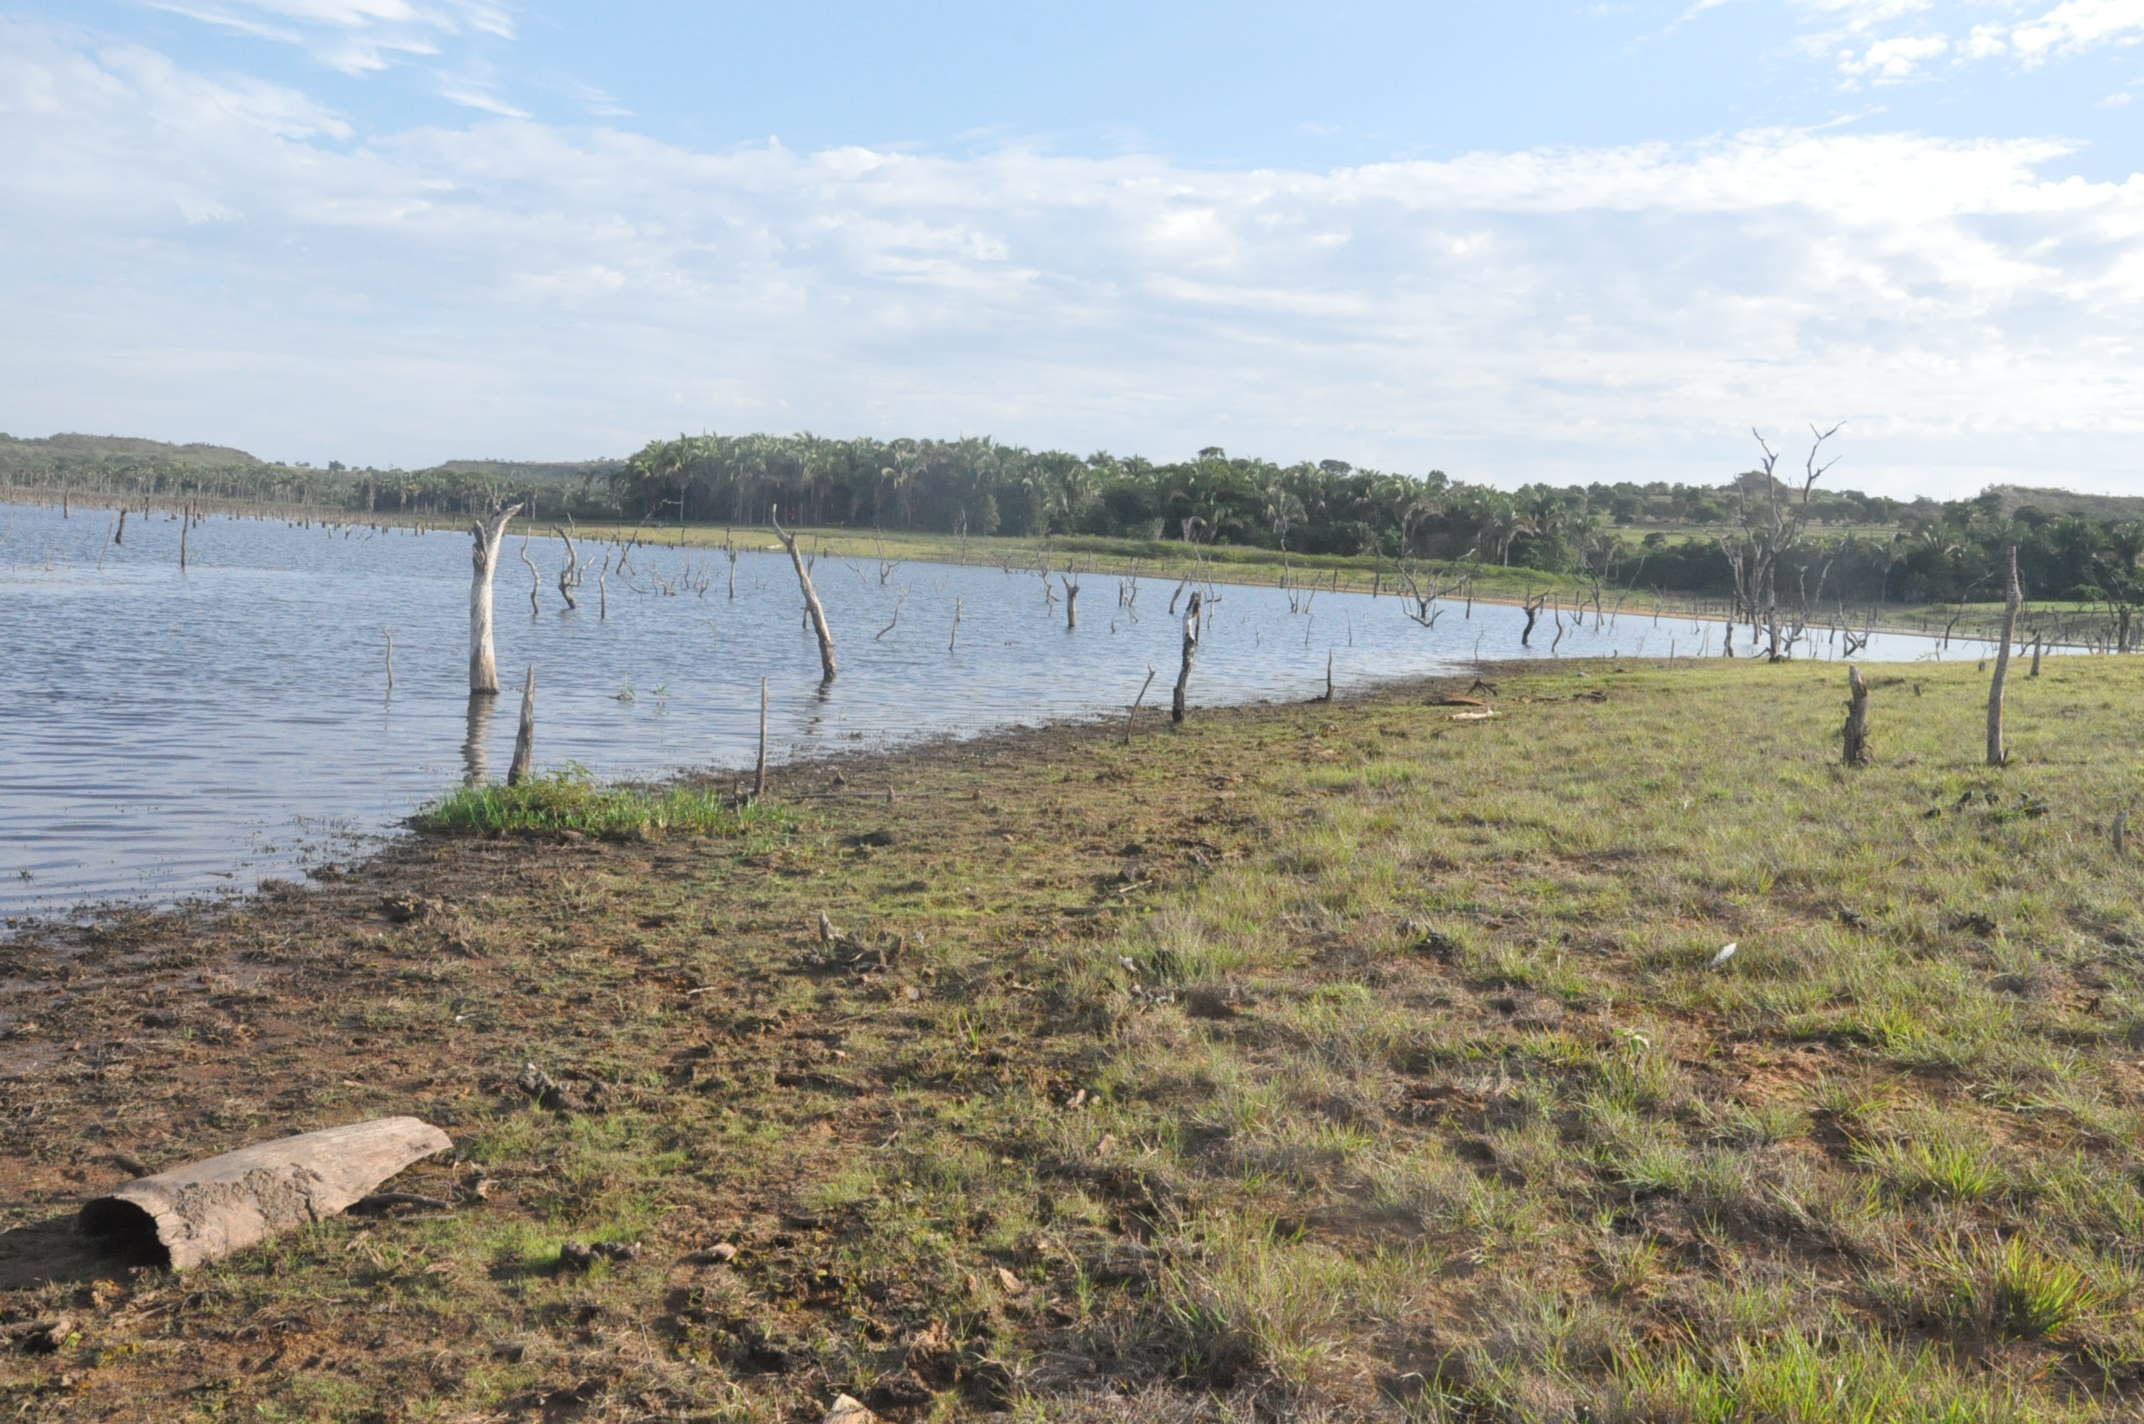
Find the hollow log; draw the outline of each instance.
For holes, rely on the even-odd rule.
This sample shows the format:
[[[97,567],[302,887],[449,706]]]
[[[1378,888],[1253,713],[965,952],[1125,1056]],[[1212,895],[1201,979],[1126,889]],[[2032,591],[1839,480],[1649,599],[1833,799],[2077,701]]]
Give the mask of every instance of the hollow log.
[[[337,1215],[413,1163],[452,1146],[446,1133],[413,1117],[394,1117],[322,1130],[260,1144],[130,1182],[85,1204],[79,1215],[79,1229],[108,1246],[177,1270],[221,1257],[279,1233]]]

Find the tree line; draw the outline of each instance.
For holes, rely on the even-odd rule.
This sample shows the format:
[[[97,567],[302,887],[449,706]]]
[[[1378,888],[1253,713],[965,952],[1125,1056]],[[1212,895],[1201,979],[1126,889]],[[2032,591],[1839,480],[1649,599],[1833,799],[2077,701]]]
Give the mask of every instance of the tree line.
[[[160,497],[203,496],[332,507],[350,512],[461,519],[518,498],[539,518],[765,526],[775,515],[804,526],[921,531],[957,536],[1104,536],[1187,545],[1244,545],[1297,554],[1505,566],[1596,579],[1614,588],[1737,597],[1738,568],[1781,496],[1791,500],[1803,532],[1766,572],[1778,601],[1813,605],[1980,600],[1998,598],[2011,544],[2031,598],[2143,604],[2144,521],[2016,503],[2041,492],[1988,490],[1968,499],[1903,501],[1821,484],[1784,483],[1759,467],[1712,486],[1629,482],[1497,487],[1447,477],[1378,471],[1335,459],[1284,464],[1209,447],[1182,461],[1030,449],[988,439],[835,439],[810,434],[703,434],[651,441],[626,460],[547,464],[464,460],[418,470],[275,464],[222,448],[70,436],[32,442],[0,436],[0,481]]]

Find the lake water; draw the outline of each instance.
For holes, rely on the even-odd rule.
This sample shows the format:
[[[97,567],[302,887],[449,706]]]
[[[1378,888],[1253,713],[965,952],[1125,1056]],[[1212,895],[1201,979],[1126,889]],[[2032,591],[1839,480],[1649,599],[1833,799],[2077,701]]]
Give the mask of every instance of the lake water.
[[[1182,635],[1171,581],[1139,580],[1127,606],[1116,575],[1085,573],[1075,631],[1034,572],[903,562],[882,581],[876,560],[820,557],[813,572],[840,648],[841,676],[825,689],[787,555],[758,548],[737,557],[734,600],[722,551],[642,545],[610,580],[603,618],[594,568],[568,612],[553,587],[564,549],[549,537],[526,543],[546,582],[532,617],[520,538],[509,539],[497,578],[497,648],[505,695],[473,705],[466,694],[468,534],[338,528],[212,517],[192,528],[182,574],[176,516],[132,514],[114,547],[112,510],[0,505],[0,915],[55,915],[94,900],[162,901],[239,888],[361,852],[428,800],[469,776],[502,775],[512,748],[523,669],[536,667],[538,769],[577,762],[603,778],[750,766],[756,750],[760,677],[770,679],[770,740],[778,758],[1124,710],[1155,667],[1146,716],[1166,706]],[[1193,706],[1307,698],[1322,691],[1329,653],[1338,687],[1455,670],[1473,659],[1522,657],[1518,609],[1447,601],[1433,629],[1419,626],[1400,599],[1262,588],[1218,586],[1192,684]],[[1720,627],[1630,615],[1564,632],[1560,656],[1718,653]],[[1879,637],[1863,657],[1898,661],[1937,653],[1924,639]],[[1545,614],[1531,652],[1546,657],[1554,630]],[[391,695],[383,658],[390,628],[396,648]],[[1978,657],[1985,645],[1953,642],[1948,655]],[[597,567],[607,549],[582,543]]]

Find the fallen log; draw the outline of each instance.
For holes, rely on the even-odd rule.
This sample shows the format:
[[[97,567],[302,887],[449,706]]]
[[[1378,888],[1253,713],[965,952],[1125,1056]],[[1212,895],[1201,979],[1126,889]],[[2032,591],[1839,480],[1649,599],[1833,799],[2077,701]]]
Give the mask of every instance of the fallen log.
[[[447,1149],[452,1143],[443,1131],[412,1117],[393,1117],[312,1132],[256,1145],[127,1183],[83,1205],[78,1222],[81,1232],[111,1248],[177,1270],[220,1257],[284,1231],[337,1215],[416,1161]]]

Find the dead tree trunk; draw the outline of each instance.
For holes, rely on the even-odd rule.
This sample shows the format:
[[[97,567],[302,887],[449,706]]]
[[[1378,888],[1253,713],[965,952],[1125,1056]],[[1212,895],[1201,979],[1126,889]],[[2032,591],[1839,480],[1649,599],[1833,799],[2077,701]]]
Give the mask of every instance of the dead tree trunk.
[[[2013,635],[2021,602],[2016,545],[2009,548],[2007,587],[2001,635],[1989,693],[1986,735],[1986,759],[1989,766],[2004,766],[2008,760],[2003,733],[2004,693]]]
[[[1181,724],[1185,719],[1187,711],[1187,690],[1199,641],[1202,600],[1201,592],[1194,590],[1187,604],[1184,622],[1180,671],[1174,687],[1171,714],[1172,724]]]
[[[572,591],[581,584],[580,562],[575,544],[571,536],[565,529],[554,526],[554,532],[563,542],[568,557],[558,576],[558,589],[568,611],[578,607]]]
[[[507,778],[508,786],[519,785],[529,777],[532,763],[534,726],[534,677],[532,665],[526,673],[515,746]]]
[[[1546,601],[1546,595],[1537,596],[1529,594],[1524,597],[1523,605],[1525,617],[1521,640],[1522,647],[1530,647],[1530,639],[1540,612]]]
[[[1866,766],[1869,760],[1867,733],[1867,686],[1857,666],[1849,666],[1849,708],[1842,734],[1844,763],[1849,766]]]
[[[837,675],[838,665],[834,641],[822,606],[794,535],[782,529],[778,520],[778,507],[770,507],[770,522],[789,554],[799,580],[807,611],[818,643],[824,681],[831,681]]]
[[[1066,623],[1067,631],[1076,630],[1077,624],[1076,605],[1081,586],[1075,579],[1074,573],[1068,572],[1061,576],[1066,600]]]
[[[765,798],[767,785],[768,747],[768,680],[764,675],[761,680],[758,748],[753,793],[755,800]]]
[[[488,523],[480,521],[473,525],[472,578],[470,597],[470,642],[469,661],[471,695],[495,695],[500,691],[493,638],[493,586],[504,530],[520,506],[517,502],[495,513]]]
[[[2041,659],[2045,643],[2045,634],[2043,633],[2035,637],[2028,678],[2035,679],[2040,676]]]
[[[121,506],[112,542],[115,545],[123,545],[124,528],[128,512],[127,507]]]
[[[540,591],[542,581],[540,571],[529,554],[526,535],[518,551],[520,559],[524,563],[531,575],[530,597],[532,618],[537,617],[540,613]]]

